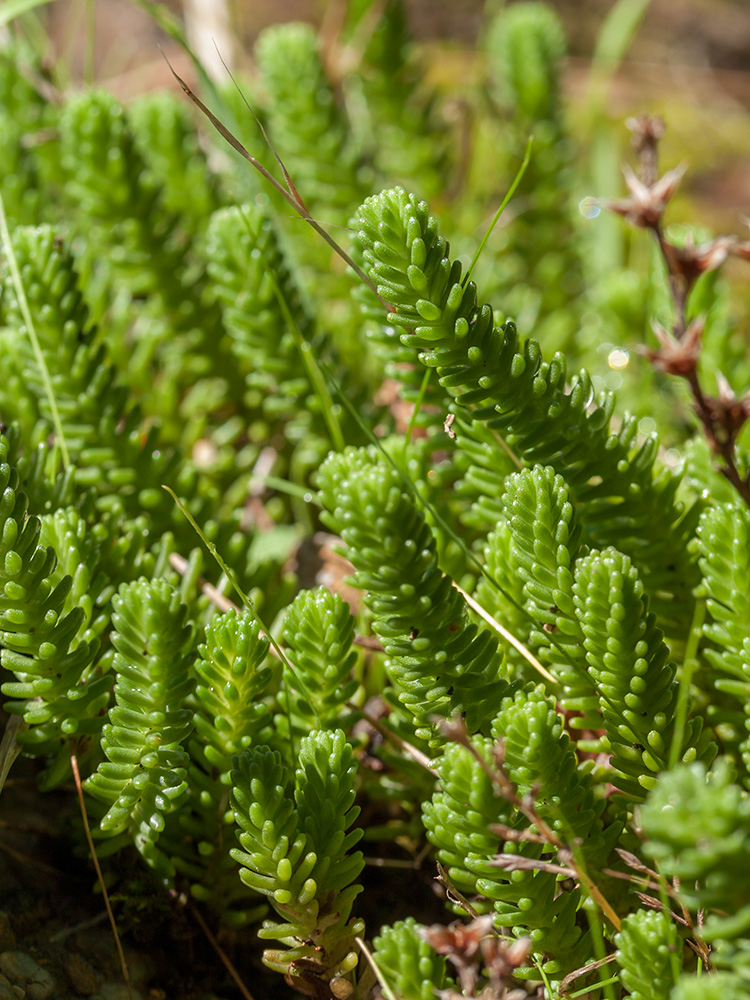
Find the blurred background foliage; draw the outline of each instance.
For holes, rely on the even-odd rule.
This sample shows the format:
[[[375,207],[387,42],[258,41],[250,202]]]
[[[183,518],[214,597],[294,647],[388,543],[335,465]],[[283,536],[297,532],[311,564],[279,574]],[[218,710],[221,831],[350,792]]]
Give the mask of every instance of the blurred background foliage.
[[[668,117],[669,131],[662,147],[668,160],[690,159],[692,169],[681,196],[695,204],[705,224],[716,230],[733,229],[750,208],[750,172],[746,167],[750,149],[750,6],[743,0],[651,0],[606,96],[608,112],[618,119],[640,110]],[[331,36],[343,17],[344,0],[174,0],[162,5],[184,18],[190,39],[209,64],[218,65],[212,39],[216,40],[227,63],[246,67],[257,35],[268,25],[288,21],[307,21]],[[144,10],[128,0],[95,0],[94,77],[122,98],[174,84],[157,50],[157,43],[189,73],[184,57]],[[483,61],[475,49],[487,9],[498,8],[503,4],[484,0],[406,0],[410,31],[423,44],[426,76],[448,98],[455,98],[482,79]],[[615,4],[610,0],[552,0],[566,28],[569,53],[562,81],[574,131],[584,137],[591,82],[591,61],[602,24]],[[51,46],[50,63],[68,66],[73,78],[83,79],[87,61],[86,22],[91,0],[55,0],[43,13]]]
[[[501,303],[504,311],[517,317],[522,334],[534,333],[548,348],[570,346],[566,322],[581,328],[583,340],[598,349],[610,388],[626,386],[630,373],[651,378],[632,358],[627,371],[607,364],[612,351],[627,346],[621,330],[605,330],[610,322],[643,323],[642,303],[651,247],[641,234],[625,234],[619,222],[596,211],[585,197],[617,197],[623,189],[619,166],[629,155],[625,118],[638,112],[663,116],[669,127],[661,146],[664,169],[686,160],[691,167],[670,209],[670,222],[685,221],[702,226],[703,234],[733,232],[744,237],[750,209],[750,6],[743,0],[552,0],[565,30],[559,87],[564,104],[551,115],[552,133],[530,114],[514,110],[514,95],[498,93],[496,44],[487,28],[505,3],[497,0],[406,0],[402,40],[411,63],[411,82],[431,104],[429,114],[444,130],[442,150],[428,128],[421,190],[449,234],[463,234],[454,248],[469,259],[522,157],[526,136],[533,131],[536,142],[532,165],[514,201],[492,238],[477,281],[497,307],[497,293],[513,285],[512,267],[501,289],[492,280],[493,253],[538,239],[533,217],[524,236],[528,196],[538,185],[538,168],[562,176],[560,211],[596,216],[577,220],[595,246],[581,276],[570,262],[563,284],[572,298],[578,286],[596,281],[612,310],[590,300],[578,316],[560,317],[542,332],[537,322],[563,302],[515,293]],[[373,177],[366,174],[372,151],[360,113],[373,94],[361,95],[356,77],[364,62],[378,63],[378,54],[364,51],[362,35],[377,25],[377,10],[388,16],[388,3],[358,5],[369,10],[358,32],[346,0],[175,0],[158,6],[173,13],[184,25],[188,39],[213,79],[226,91],[226,71],[219,56],[248,83],[246,90],[258,110],[277,101],[255,43],[264,28],[284,22],[309,22],[319,33],[324,67],[352,127],[349,158],[365,153],[356,183],[344,182],[339,172],[339,211],[331,213],[331,198],[324,198],[328,221],[342,223],[348,207],[373,190]],[[149,91],[176,88],[157,45],[191,84],[197,83],[190,60],[141,5],[127,0],[56,0],[38,12],[48,49],[46,61],[63,86],[85,80],[104,86],[125,102]],[[262,155],[257,128],[237,97],[238,126],[243,139]],[[398,148],[394,131],[375,138],[383,149]],[[398,176],[398,163],[377,164],[388,181]],[[535,276],[549,287],[560,276],[553,271]],[[729,261],[727,278],[742,276],[742,265]],[[635,342],[649,339],[646,330],[631,330]],[[301,147],[308,141],[302,118],[298,123]],[[523,265],[530,247],[522,245],[518,255]],[[413,122],[403,120],[403,131],[414,133]],[[586,349],[585,362],[594,370],[597,365]],[[551,164],[543,162],[548,148],[554,151]],[[544,234],[554,242],[560,231]]]
[[[48,222],[70,236],[91,318],[135,400],[161,427],[162,441],[193,461],[230,513],[246,500],[252,475],[285,477],[305,491],[328,448],[364,439],[335,398],[337,393],[297,350],[300,335],[334,378],[345,381],[349,402],[379,437],[405,430],[423,378],[362,288],[355,291],[338,258],[240,158],[232,154],[180,92],[160,51],[270,171],[280,172],[248,105],[258,114],[312,212],[347,246],[352,213],[368,195],[396,182],[427,199],[456,258],[467,267],[521,164],[529,135],[535,138],[528,169],[472,272],[482,301],[491,302],[498,319],[514,318],[521,337],[534,336],[548,357],[563,349],[570,376],[585,365],[597,390],[617,390],[620,410],[635,414],[642,439],[661,429],[662,456],[672,468],[680,464],[692,417],[685,386],[656,373],[639,349],[656,347],[651,322],[671,322],[662,265],[648,236],[602,209],[603,200],[623,195],[622,163],[634,161],[625,120],[637,114],[661,115],[669,126],[660,147],[662,172],[684,162],[690,167],[668,209],[669,238],[701,242],[725,231],[745,239],[750,208],[750,7],[742,0],[557,0],[548,4],[475,0],[305,0],[241,2],[229,0],[54,0],[23,15],[4,30],[11,62],[16,41],[27,54],[19,85],[9,84],[0,121],[13,152],[1,174],[12,223]],[[722,272],[704,275],[691,296],[690,315],[708,315],[701,364],[706,391],[715,394],[720,371],[740,397],[748,388],[746,264],[730,259]],[[417,421],[439,450],[447,444],[439,415],[446,399],[432,380]],[[290,505],[268,486],[266,511],[279,526],[289,521]],[[701,482],[705,456],[691,454],[689,481]],[[315,528],[308,504],[297,502],[293,517]],[[281,286],[262,275],[278,258]],[[11,379],[4,405],[10,413],[18,394]],[[86,84],[101,88],[92,95],[76,95]],[[234,205],[255,204],[243,218]],[[202,70],[180,42],[186,38]]]
[[[263,122],[312,212],[346,245],[351,214],[367,195],[397,182],[428,200],[455,255],[466,268],[521,164],[528,137],[535,137],[529,167],[472,273],[483,300],[539,341],[547,356],[563,349],[571,373],[585,364],[597,390],[616,390],[647,436],[659,426],[667,464],[678,465],[691,416],[684,387],[655,373],[638,348],[656,347],[651,321],[670,322],[663,274],[649,237],[602,210],[602,200],[623,195],[622,163],[633,159],[625,120],[636,114],[661,115],[669,125],[660,149],[662,171],[684,162],[690,167],[669,207],[670,239],[703,241],[725,231],[745,239],[750,208],[750,6],[742,0],[557,0],[547,5],[496,0],[260,0],[250,3],[233,0],[54,0],[26,13],[4,32],[24,39],[35,94],[9,93],[0,120],[16,159],[2,171],[12,222],[62,224],[72,236],[91,316],[144,411],[160,421],[166,443],[179,445],[233,504],[242,498],[263,445],[277,434],[279,450],[295,448],[288,467],[273,468],[303,486],[337,435],[324,394],[307,389],[310,372],[296,355],[299,333],[338,374],[355,365],[363,378],[350,401],[379,436],[402,429],[423,378],[400,351],[394,331],[369,317],[367,339],[345,270],[313,232],[219,140],[180,92],[159,49],[270,170],[279,171],[243,95]],[[701,364],[708,392],[717,392],[716,372],[726,375],[738,396],[747,390],[746,333],[740,319],[750,303],[743,263],[730,259],[720,275],[705,275],[691,296],[691,315],[708,314]],[[290,254],[286,301],[293,301],[298,331],[288,329],[271,358],[263,340],[288,322],[270,284],[252,301],[239,298],[245,273],[259,255]],[[231,204],[252,201],[274,218],[274,232],[244,233]],[[84,84],[99,86],[116,98],[74,96]],[[435,410],[428,405],[419,417],[436,431]],[[186,37],[204,70],[199,72],[179,38]],[[441,407],[441,395],[428,385],[425,403]],[[219,342],[205,331],[222,328]]]

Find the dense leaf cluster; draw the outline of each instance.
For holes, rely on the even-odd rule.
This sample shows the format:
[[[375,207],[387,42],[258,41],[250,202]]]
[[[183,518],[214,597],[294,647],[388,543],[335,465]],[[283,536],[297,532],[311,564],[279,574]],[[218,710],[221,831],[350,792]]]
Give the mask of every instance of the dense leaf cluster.
[[[0,248],[0,684],[15,750],[38,759],[41,790],[66,784],[76,755],[101,857],[136,849],[159,890],[166,887],[262,947],[264,962],[300,994],[325,1000],[503,994],[556,998],[574,982],[593,998],[655,1000],[745,996],[750,989],[750,516],[679,421],[662,421],[671,452],[688,460],[684,478],[639,420],[649,400],[626,387],[631,416],[607,388],[578,323],[597,301],[625,328],[644,300],[617,311],[615,296],[582,289],[579,276],[597,272],[567,210],[575,164],[559,85],[565,35],[551,6],[524,1],[487,17],[485,78],[470,98],[496,138],[512,117],[507,145],[532,128],[539,138],[507,256],[490,249],[467,269],[467,236],[494,197],[453,158],[440,98],[424,81],[401,1],[351,0],[332,49],[303,24],[271,27],[258,39],[252,98],[303,199],[323,221],[353,222],[353,255],[375,288],[354,288],[329,252],[231,159],[206,153],[184,104],[163,93],[125,104],[102,90],[49,100],[38,58],[19,32],[0,54],[0,196],[11,234]],[[444,901],[462,920],[452,928],[420,926],[433,903],[408,867],[431,873],[438,861]],[[405,866],[409,888],[373,877],[364,855]],[[236,99],[214,90],[217,110],[236,122]],[[365,932],[373,941],[374,974],[359,959]],[[700,292],[716,312],[726,300],[713,284]],[[436,195],[446,223],[431,213],[423,195]]]

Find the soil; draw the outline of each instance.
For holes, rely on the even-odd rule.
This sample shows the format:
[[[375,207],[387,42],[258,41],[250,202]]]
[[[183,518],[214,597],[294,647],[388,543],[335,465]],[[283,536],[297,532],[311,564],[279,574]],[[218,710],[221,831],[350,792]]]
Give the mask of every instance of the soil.
[[[2,793],[2,820],[0,831],[0,972],[32,1000],[73,1000],[84,996],[99,1000],[128,1000],[121,968],[101,895],[93,891],[97,879],[88,860],[80,855],[81,821],[73,787],[63,787],[39,799],[33,762],[18,759]],[[120,920],[131,927],[123,936],[134,1000],[177,998],[188,1000],[230,999],[240,993],[222,993],[224,971],[196,925],[191,927],[186,910],[169,904],[129,858],[120,870],[121,884],[130,886],[128,903],[117,907]],[[10,955],[31,957],[51,978],[51,992],[30,989]],[[0,1000],[25,995],[7,991],[0,976]]]
[[[41,796],[36,789],[35,762],[18,758],[2,793],[0,830],[0,1000],[129,1000],[115,944],[91,861],[80,852],[83,834],[73,783]],[[117,916],[135,1000],[240,1000],[242,995],[189,907],[165,891],[150,877],[134,850],[102,861]],[[389,868],[387,859],[383,868],[369,863],[363,874],[365,889],[357,904],[357,913],[364,918],[371,936],[382,925],[418,912],[424,922],[445,922],[447,913],[429,859],[413,868]],[[279,976],[262,967],[255,929],[238,932],[222,930],[207,912],[204,917],[254,1000],[285,1000],[295,995]],[[402,865],[407,853],[392,845],[391,852]],[[365,845],[364,854],[379,854],[378,847]],[[0,729],[6,721],[0,712]]]

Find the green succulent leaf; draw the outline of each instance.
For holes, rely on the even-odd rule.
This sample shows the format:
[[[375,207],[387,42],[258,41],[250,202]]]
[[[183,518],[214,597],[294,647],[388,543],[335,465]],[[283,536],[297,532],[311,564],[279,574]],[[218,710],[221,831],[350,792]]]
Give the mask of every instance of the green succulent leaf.
[[[354,883],[364,864],[361,852],[351,850],[362,836],[362,829],[349,829],[360,811],[354,806],[356,766],[351,749],[342,730],[332,732],[314,731],[301,742],[293,791],[289,786],[289,775],[277,751],[264,747],[243,751],[231,776],[234,787],[232,799],[241,850],[235,848],[231,854],[241,866],[240,879],[251,888],[268,897],[280,920],[266,921],[259,933],[260,939],[280,941],[284,947],[265,949],[264,962],[271,968],[321,987],[334,979],[347,976],[357,964],[357,954],[352,949],[354,936],[363,933],[363,921],[350,917],[352,905],[362,887]]]
[[[365,599],[374,616],[374,628],[382,640],[388,658],[386,668],[401,702],[413,716],[417,736],[441,742],[430,720],[435,715],[448,718],[462,713],[472,733],[486,727],[508,689],[496,638],[486,629],[479,629],[470,622],[466,603],[439,568],[435,542],[423,514],[412,495],[406,492],[399,472],[372,449],[347,449],[343,454],[331,454],[318,472],[326,523],[341,535],[347,546],[347,556],[355,567],[354,584],[366,591]]]
[[[682,968],[683,956],[683,946],[674,921],[664,910],[640,910],[626,917],[615,940],[617,945],[617,961],[621,968],[621,980],[634,1000],[658,1000],[669,995]]]
[[[385,927],[375,939],[373,957],[378,968],[395,995],[406,1000],[433,1000],[437,991],[447,987],[445,956],[437,954],[419,933],[420,926],[412,917]]]
[[[174,866],[156,844],[165,824],[164,815],[180,807],[186,799],[188,754],[181,746],[193,728],[192,714],[185,703],[195,684],[189,668],[193,656],[194,630],[187,621],[187,608],[181,603],[177,592],[165,581],[140,581],[122,586],[113,600],[115,632],[111,638],[116,651],[113,667],[116,673],[115,702],[102,735],[102,749],[107,758],[84,785],[90,794],[110,806],[100,823],[102,837],[129,836],[148,864],[167,877],[174,875]]]
[[[657,787],[657,774],[667,769],[671,744],[675,736],[675,716],[678,694],[674,664],[669,662],[669,651],[649,606],[639,574],[629,558],[612,548],[580,558],[575,569],[574,598],[589,673],[597,689],[614,768],[613,783],[635,798],[643,800],[646,791]],[[710,763],[716,753],[716,746],[702,729],[702,720],[697,717],[689,721],[682,736],[679,758],[686,762],[698,760]]]

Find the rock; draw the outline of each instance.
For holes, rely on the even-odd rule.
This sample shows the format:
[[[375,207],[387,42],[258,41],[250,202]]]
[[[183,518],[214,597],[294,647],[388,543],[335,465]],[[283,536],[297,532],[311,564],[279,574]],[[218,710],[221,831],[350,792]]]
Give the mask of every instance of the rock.
[[[20,951],[6,951],[0,954],[0,970],[12,984],[22,987],[28,1000],[47,1000],[54,995],[55,984],[51,975],[44,969],[29,955]]]
[[[97,992],[97,977],[90,963],[79,952],[73,952],[63,962],[63,968],[75,993],[84,996],[90,996]]]
[[[25,996],[25,991],[19,986],[13,986],[4,975],[0,974],[0,1000],[24,1000]]]
[[[6,912],[0,910],[0,952],[8,951],[12,951],[16,949],[16,937],[13,931],[9,916]]]

